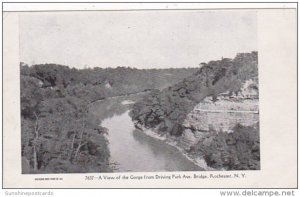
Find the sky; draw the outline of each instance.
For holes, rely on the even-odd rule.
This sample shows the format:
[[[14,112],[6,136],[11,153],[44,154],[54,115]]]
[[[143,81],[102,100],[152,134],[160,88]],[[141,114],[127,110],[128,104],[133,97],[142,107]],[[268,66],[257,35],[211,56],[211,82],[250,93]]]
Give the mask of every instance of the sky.
[[[184,10],[178,11],[171,10],[167,11],[107,11],[85,12],[58,12],[23,14],[19,16],[20,61],[30,65],[34,64],[55,63],[77,68],[94,67],[116,67],[120,66],[142,68],[160,68],[197,67],[200,63],[223,58],[233,58],[238,52],[249,52],[257,50],[257,20],[255,11],[236,10],[216,11],[192,10]]]

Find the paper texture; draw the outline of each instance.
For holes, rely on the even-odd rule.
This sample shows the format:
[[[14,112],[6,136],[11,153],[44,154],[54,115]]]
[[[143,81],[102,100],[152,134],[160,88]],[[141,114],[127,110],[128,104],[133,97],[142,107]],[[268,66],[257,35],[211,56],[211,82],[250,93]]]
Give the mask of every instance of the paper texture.
[[[260,166],[260,170],[232,171],[205,171],[149,172],[93,173],[47,174],[22,174],[21,160],[20,85],[20,54],[22,53],[20,45],[19,22],[24,15],[38,15],[57,14],[53,12],[41,12],[37,13],[27,12],[3,12],[3,19],[3,178],[3,188],[297,188],[297,182],[297,17],[296,7],[285,9],[282,4],[282,9],[250,9],[245,6],[237,11],[242,12],[255,12],[257,29],[258,72],[259,88]],[[237,10],[230,10],[230,4],[217,4],[228,12],[236,12]],[[72,14],[85,15],[91,11],[73,11]],[[171,12],[190,12],[187,10],[174,10]],[[164,9],[156,12],[168,12],[168,7]],[[213,9],[213,5],[208,4],[207,8]],[[135,5],[138,10],[143,6]],[[114,178],[106,180],[105,176]],[[200,9],[205,9],[202,4]],[[104,11],[92,11],[96,13]],[[68,13],[66,11],[58,14]],[[62,47],[64,43],[60,43]]]

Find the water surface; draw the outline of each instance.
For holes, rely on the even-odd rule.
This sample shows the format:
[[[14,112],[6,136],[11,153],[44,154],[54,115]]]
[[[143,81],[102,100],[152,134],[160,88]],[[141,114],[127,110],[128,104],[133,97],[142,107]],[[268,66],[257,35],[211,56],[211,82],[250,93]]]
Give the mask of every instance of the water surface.
[[[129,171],[138,172],[184,171],[199,171],[203,169],[189,160],[178,150],[174,147],[152,137],[148,136],[141,131],[135,129],[134,125],[128,113],[129,113],[130,105],[122,105],[122,101],[120,99],[114,100],[96,103],[93,107],[95,116],[98,113],[102,121],[101,126],[108,128],[108,138],[111,157],[111,162],[117,164],[115,171],[121,172],[125,172]]]

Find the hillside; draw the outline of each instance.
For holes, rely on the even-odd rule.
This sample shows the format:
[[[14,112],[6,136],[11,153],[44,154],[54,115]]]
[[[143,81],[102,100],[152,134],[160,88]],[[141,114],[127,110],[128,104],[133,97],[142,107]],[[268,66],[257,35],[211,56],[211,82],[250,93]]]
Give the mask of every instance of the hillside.
[[[21,66],[21,75],[32,77],[39,80],[42,88],[57,88],[60,94],[66,94],[78,96],[84,98],[84,99],[95,100],[108,97],[133,93],[140,92],[145,90],[162,89],[179,81],[197,71],[197,68],[163,69],[139,69],[127,67],[107,68],[102,68],[96,67],[92,69],[80,69],[70,68],[67,66],[52,64],[41,64],[43,65]]]
[[[240,53],[233,59],[224,58],[217,61],[211,61],[207,63],[202,63],[202,67],[190,77],[186,78],[174,85],[159,91],[153,91],[149,96],[134,104],[133,108],[130,114],[137,129],[151,129],[159,135],[167,138],[193,156],[199,156],[204,157],[207,164],[211,167],[217,168],[238,169],[259,169],[259,149],[255,148],[255,155],[258,150],[258,157],[251,154],[245,157],[251,160],[246,165],[240,155],[252,150],[252,146],[259,147],[259,142],[258,127],[253,125],[258,122],[258,116],[249,119],[249,116],[233,115],[230,112],[245,111],[254,109],[258,112],[258,69],[257,52]],[[225,157],[222,153],[231,155],[232,159],[236,160],[234,165],[231,163],[225,166]],[[233,138],[237,141],[242,140],[241,143],[226,144],[218,142]],[[182,143],[182,138],[190,138],[191,142]],[[250,131],[254,133],[250,138],[245,137]],[[203,113],[194,114],[200,109]],[[222,151],[218,151],[217,147],[221,147]],[[223,114],[211,112],[219,112],[223,112]],[[207,145],[203,147],[203,143]]]

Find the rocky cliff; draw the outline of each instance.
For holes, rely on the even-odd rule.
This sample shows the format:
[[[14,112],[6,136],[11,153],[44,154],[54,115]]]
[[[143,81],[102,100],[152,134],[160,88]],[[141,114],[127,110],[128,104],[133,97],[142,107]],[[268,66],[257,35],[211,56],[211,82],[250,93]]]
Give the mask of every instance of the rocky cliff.
[[[215,97],[211,96],[207,97],[202,101],[194,107],[194,108],[187,116],[183,124],[185,128],[189,128],[193,130],[202,131],[209,131],[211,128],[217,131],[232,132],[232,128],[237,124],[240,124],[246,126],[251,126],[259,121],[258,90],[258,82],[257,78],[249,79],[250,80],[245,81],[241,89],[235,93],[230,93],[229,91],[216,95]]]
[[[246,80],[257,78],[258,74],[257,63],[257,52],[253,52],[251,53],[244,53],[238,54],[233,60],[225,58],[218,61],[212,61],[208,63],[203,63],[201,68],[191,76],[172,86],[159,91],[160,90],[154,91],[146,98],[135,104],[130,114],[137,126],[141,125],[147,128],[153,128],[158,127],[158,130],[163,133],[167,133],[174,136],[181,136],[184,129],[183,123],[189,113],[193,110],[195,106],[207,97],[211,96],[215,101],[216,95],[227,92],[232,95],[239,92]]]

